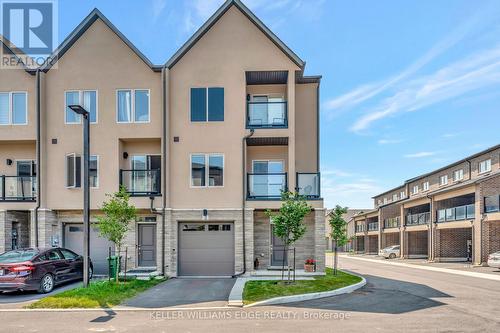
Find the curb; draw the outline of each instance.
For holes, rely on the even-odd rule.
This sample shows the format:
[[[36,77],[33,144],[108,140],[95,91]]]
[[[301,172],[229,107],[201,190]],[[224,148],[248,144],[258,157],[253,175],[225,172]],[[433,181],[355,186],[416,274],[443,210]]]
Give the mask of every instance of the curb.
[[[119,312],[168,312],[175,311],[173,312],[184,311],[195,311],[218,310],[231,310],[231,308],[226,306],[220,306],[218,307],[176,307],[154,308],[138,308],[132,307],[128,308],[124,307],[110,308],[79,308],[57,309],[22,309],[24,308],[16,309],[0,309],[0,313],[5,312],[70,312],[98,312],[102,313]]]
[[[500,275],[496,275],[474,272],[462,271],[446,268],[442,268],[426,266],[396,262],[378,260],[345,255],[339,255],[343,257],[363,261],[385,264],[386,265],[390,265],[410,268],[414,268],[424,270],[439,272],[470,277],[480,278],[489,280],[500,281]]]
[[[277,297],[257,302],[248,305],[242,306],[245,308],[266,305],[270,305],[283,304],[302,301],[306,301],[345,294],[351,293],[357,290],[366,285],[366,279],[360,275],[349,273],[350,274],[361,278],[362,280],[358,283],[330,291],[313,293],[302,294],[289,296]]]

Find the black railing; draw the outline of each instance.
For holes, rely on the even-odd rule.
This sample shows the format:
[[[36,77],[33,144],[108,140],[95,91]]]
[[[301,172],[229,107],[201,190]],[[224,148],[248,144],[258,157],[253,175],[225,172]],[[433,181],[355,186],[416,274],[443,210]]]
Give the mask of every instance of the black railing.
[[[284,128],[288,127],[287,103],[286,101],[274,102],[259,102],[247,101],[247,121],[246,128]]]
[[[356,233],[360,232],[364,232],[366,231],[366,227],[365,224],[360,224],[355,226],[355,231]]]
[[[4,176],[0,176],[0,201],[36,201],[36,176]]]
[[[308,199],[316,199],[320,198],[321,193],[320,192],[320,173],[297,173],[296,177],[297,191],[300,195],[304,196]]]
[[[412,214],[408,214],[406,217],[406,225],[421,225],[428,224],[430,221],[430,212],[423,212],[425,213]]]
[[[389,218],[384,220],[384,228],[398,228],[400,225],[400,219],[399,217],[395,217],[393,218]]]
[[[250,199],[280,199],[282,191],[286,191],[288,189],[287,178],[287,173],[247,173],[247,197]]]
[[[442,222],[457,221],[469,219],[475,219],[475,204],[470,204],[466,205],[449,208],[437,210],[437,222]]]
[[[153,170],[120,170],[120,184],[124,186],[128,193],[132,196],[157,196],[161,195],[161,169],[155,169]]]

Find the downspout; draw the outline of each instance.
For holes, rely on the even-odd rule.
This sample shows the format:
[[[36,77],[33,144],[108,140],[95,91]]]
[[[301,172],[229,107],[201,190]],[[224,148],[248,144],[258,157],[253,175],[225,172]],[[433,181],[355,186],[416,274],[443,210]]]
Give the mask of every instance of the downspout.
[[[242,181],[242,232],[243,240],[242,244],[243,252],[243,271],[240,273],[234,275],[233,277],[238,277],[246,273],[246,252],[245,229],[245,223],[246,215],[245,217],[246,209],[246,177],[246,140],[254,135],[254,129],[251,129],[249,134],[242,138],[242,176],[243,174]]]
[[[433,209],[432,198],[428,195],[430,194],[426,194],[426,197],[431,201],[429,202],[430,208],[430,222],[429,226],[430,234],[430,252],[428,257],[429,261],[434,260],[434,239],[433,220]]]
[[[38,227],[39,221],[38,216],[38,212],[41,205],[41,173],[40,175],[41,167],[41,127],[41,100],[40,93],[41,95],[40,69],[36,69],[36,74],[36,134],[36,185],[37,201],[34,211],[35,247],[39,247]]]

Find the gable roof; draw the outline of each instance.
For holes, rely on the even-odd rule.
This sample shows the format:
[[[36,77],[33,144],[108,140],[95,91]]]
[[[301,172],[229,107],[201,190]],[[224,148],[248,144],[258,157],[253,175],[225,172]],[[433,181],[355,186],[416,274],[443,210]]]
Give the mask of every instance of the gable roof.
[[[76,42],[92,25],[97,19],[101,19],[133,52],[148,66],[154,71],[161,71],[162,66],[152,64],[150,60],[141,52],[106,18],[97,8],[94,8],[90,14],[86,17],[58,47],[52,54],[50,57],[51,60],[49,62],[40,69],[45,72],[49,71],[53,64],[63,57],[64,55]]]
[[[170,69],[207,33],[210,29],[233,5],[237,8],[253,23],[286,55],[290,58],[290,60],[303,70],[305,66],[305,62],[298,56],[287,46],[258,18],[239,0],[227,0],[193,35],[167,62],[165,66]]]
[[[28,73],[32,75],[36,74],[36,68],[29,68],[23,60],[19,55],[27,55],[9,40],[4,36],[0,34],[0,47],[5,51],[10,54],[14,56],[18,62],[22,65],[22,69],[23,69]]]

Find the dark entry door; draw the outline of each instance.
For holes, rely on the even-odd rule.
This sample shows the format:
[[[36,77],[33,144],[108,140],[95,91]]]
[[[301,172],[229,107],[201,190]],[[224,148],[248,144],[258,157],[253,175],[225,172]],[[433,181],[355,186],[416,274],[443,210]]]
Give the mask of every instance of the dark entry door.
[[[274,227],[275,226],[271,225],[271,241],[272,239],[271,246],[271,266],[282,266],[283,264],[283,259],[285,265],[288,265],[288,257],[284,251],[285,249],[285,245],[282,239],[274,235],[273,229]]]
[[[152,267],[156,266],[156,224],[138,224],[138,266],[143,267]]]

